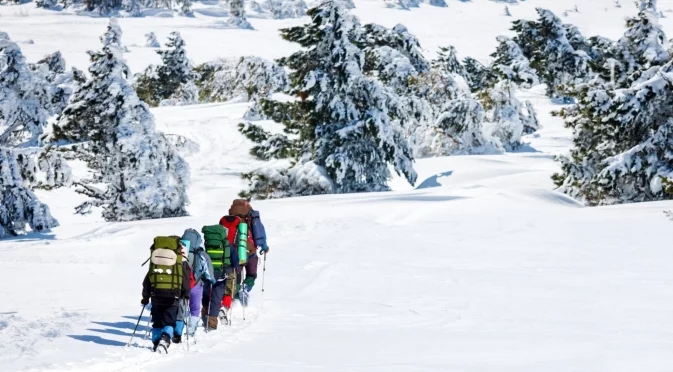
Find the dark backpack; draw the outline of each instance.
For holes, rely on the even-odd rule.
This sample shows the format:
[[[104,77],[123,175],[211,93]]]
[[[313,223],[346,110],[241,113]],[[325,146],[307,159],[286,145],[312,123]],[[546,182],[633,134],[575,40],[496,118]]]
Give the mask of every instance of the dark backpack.
[[[176,236],[161,236],[154,239],[154,243],[150,249],[151,251],[149,270],[148,274],[150,283],[151,293],[151,297],[156,298],[179,298],[182,291],[183,271],[181,246],[179,245],[180,238]]]

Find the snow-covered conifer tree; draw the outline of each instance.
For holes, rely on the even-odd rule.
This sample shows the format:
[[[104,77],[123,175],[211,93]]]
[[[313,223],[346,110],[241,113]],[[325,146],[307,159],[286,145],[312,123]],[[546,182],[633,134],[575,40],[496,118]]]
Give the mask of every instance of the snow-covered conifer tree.
[[[234,28],[247,29],[253,29],[252,25],[247,21],[244,0],[229,0],[229,18],[226,23],[230,27]]]
[[[644,11],[648,10],[656,14],[657,12],[657,0],[638,0],[638,4],[639,8],[640,11]]]
[[[536,70],[538,75],[547,86],[547,94],[551,97],[566,97],[568,90],[572,89],[575,85],[588,79],[589,71],[588,63],[590,58],[586,52],[581,50],[575,50],[568,40],[566,29],[559,18],[550,11],[542,8],[536,8],[539,15],[538,21],[515,21],[513,29],[517,34],[514,40],[522,50],[524,56],[529,59],[531,67]]]
[[[42,8],[48,9],[53,8],[57,6],[57,0],[36,0],[35,3],[37,7]]]
[[[492,65],[493,72],[501,79],[509,80],[524,88],[530,88],[540,83],[537,73],[530,65],[529,60],[524,56],[522,51],[514,41],[508,37],[498,35],[497,40],[499,44],[495,52],[490,56],[494,58]]]
[[[50,102],[47,89],[47,82],[29,68],[21,51],[17,44],[10,41],[8,37],[0,37],[0,146],[35,146],[46,125],[49,114],[48,109]]]
[[[462,63],[464,67],[468,78],[467,81],[471,91],[476,92],[480,91],[492,85],[497,78],[497,77],[493,71],[485,66],[477,60],[471,57],[466,57]]]
[[[146,38],[145,47],[152,48],[157,48],[161,47],[154,32],[150,32],[145,35]]]
[[[308,8],[304,0],[265,0],[263,4],[258,4],[262,12],[268,12],[272,18],[277,19],[297,18],[305,16]]]
[[[144,73],[140,74],[136,77],[136,88],[139,97],[152,106],[163,105],[175,105],[192,104],[198,102],[198,90],[195,83],[196,76],[193,67],[186,54],[185,43],[178,32],[171,32],[166,45],[167,49],[157,51],[162,60],[162,64],[157,66],[149,66]]]
[[[481,95],[483,105],[486,110],[486,120],[490,122],[493,130],[492,135],[500,140],[503,147],[508,151],[516,150],[522,145],[521,138],[536,122],[535,113],[527,115],[523,112],[523,106],[516,96],[516,85],[510,80],[503,80],[496,84],[490,89]],[[532,107],[527,105],[528,108]]]
[[[301,43],[303,49],[279,61],[281,65],[291,70],[289,93],[302,99],[291,102],[267,101],[264,108],[272,117],[283,117],[288,146],[299,149],[291,158],[294,165],[290,169],[277,172],[278,177],[273,178],[260,171],[245,176],[251,183],[252,189],[244,194],[259,197],[282,195],[306,195],[331,192],[344,193],[388,190],[387,182],[390,177],[389,164],[412,184],[416,180],[411,149],[404,137],[404,130],[390,117],[397,97],[378,81],[364,74],[364,52],[356,44],[362,31],[358,19],[347,12],[341,2],[329,1],[307,11],[312,20],[309,24],[281,30],[281,34],[286,40]]]
[[[457,53],[455,47],[450,46],[448,47],[440,47],[437,58],[434,62],[437,65],[441,65],[442,70],[448,73],[452,74],[456,74],[460,76],[468,82],[469,77],[465,68],[460,62],[457,57]]]
[[[143,15],[143,6],[141,0],[123,0],[123,9],[131,15],[131,16],[135,17],[139,17]]]
[[[89,70],[91,76],[72,98],[70,103],[58,118],[46,140],[74,153],[76,157],[84,161],[91,170],[91,177],[77,183],[79,192],[91,198],[76,209],[80,213],[88,213],[92,207],[102,207],[104,218],[109,221],[123,221],[180,216],[186,215],[185,206],[187,202],[186,190],[189,180],[188,166],[161,132],[156,131],[153,117],[147,105],[139,100],[132,86],[128,80],[129,70],[123,58],[122,33],[117,22],[113,17],[102,40],[103,46],[101,51],[89,52],[92,63]]]
[[[582,90],[577,105],[561,112],[566,119],[566,124],[573,129],[573,147],[569,156],[561,158],[562,173],[555,175],[554,179],[560,190],[591,205],[596,205],[671,199],[673,190],[663,186],[673,178],[673,154],[670,150],[673,142],[673,107],[670,103],[673,99],[673,69],[669,61],[656,76],[643,83],[635,83],[628,89],[615,90],[611,88],[587,86]]]
[[[191,17],[194,15],[192,9],[192,0],[178,0],[178,4],[180,7],[180,14],[184,16]]]
[[[40,202],[36,195],[26,186],[22,173],[20,158],[26,156],[18,150],[0,147],[0,183],[2,187],[0,191],[0,238],[25,234],[28,227],[34,232],[42,232],[58,226],[58,221],[51,216],[48,206]]]

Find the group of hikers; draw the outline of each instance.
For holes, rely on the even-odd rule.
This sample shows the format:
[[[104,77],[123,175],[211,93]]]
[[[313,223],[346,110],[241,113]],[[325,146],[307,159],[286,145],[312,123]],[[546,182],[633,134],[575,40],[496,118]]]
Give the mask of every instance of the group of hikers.
[[[258,212],[253,209],[247,200],[237,199],[233,203],[226,216],[222,217],[217,225],[202,226],[201,233],[189,227],[181,236],[155,236],[151,251],[148,274],[144,277],[141,303],[144,307],[151,302],[152,340],[154,352],[161,346],[161,351],[166,352],[171,343],[181,343],[185,328],[188,336],[193,336],[202,322],[206,331],[216,330],[221,319],[224,324],[230,324],[232,301],[238,299],[244,308],[248,305],[249,294],[255,284],[259,255],[266,255],[269,250],[266,240],[266,233]]]

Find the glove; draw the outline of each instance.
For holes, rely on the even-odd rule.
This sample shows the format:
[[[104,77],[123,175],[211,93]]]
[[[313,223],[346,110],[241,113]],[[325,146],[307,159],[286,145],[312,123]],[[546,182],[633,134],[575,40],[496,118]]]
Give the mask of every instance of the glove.
[[[143,305],[147,305],[149,302],[149,298],[142,298],[141,303]]]
[[[259,253],[264,254],[268,253],[269,249],[270,248],[266,245],[260,247],[261,252]]]

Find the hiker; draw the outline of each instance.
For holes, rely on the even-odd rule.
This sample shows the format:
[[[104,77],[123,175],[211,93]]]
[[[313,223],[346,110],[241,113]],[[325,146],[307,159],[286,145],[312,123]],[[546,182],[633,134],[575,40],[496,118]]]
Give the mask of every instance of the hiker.
[[[188,262],[191,268],[196,282],[190,293],[189,311],[190,315],[190,322],[188,329],[190,336],[194,335],[198,327],[198,323],[200,316],[205,283],[211,285],[216,283],[215,275],[213,265],[210,256],[207,255],[204,247],[202,238],[199,232],[191,228],[184,231],[181,241],[188,247]]]
[[[221,306],[224,297],[227,296],[231,297],[235,289],[235,284],[236,270],[239,264],[239,260],[235,250],[229,239],[229,232],[224,226],[219,225],[204,226],[202,229],[206,254],[210,257],[214,271],[215,282],[204,282],[201,314],[206,330],[216,330],[218,325]]]
[[[160,345],[166,353],[171,342],[178,318],[179,299],[189,299],[190,293],[190,285],[189,272],[183,270],[181,246],[179,242],[180,238],[176,236],[160,237],[155,238],[150,250],[151,252],[149,269],[143,281],[142,299],[140,304],[147,305],[152,300],[151,317],[153,322],[152,335],[153,350],[156,351]]]
[[[258,259],[257,250],[258,246],[261,254],[266,254],[269,249],[266,240],[266,235],[264,225],[262,224],[259,212],[254,210],[248,201],[243,199],[238,199],[233,201],[232,205],[227,216],[222,217],[219,223],[230,230],[230,238],[232,230],[238,233],[238,236],[233,238],[231,243],[238,247],[240,267],[237,273],[237,287],[235,293],[235,297],[239,299],[244,307],[248,305],[249,293],[253,288],[257,275]],[[225,296],[223,303],[225,307],[230,308],[232,299]],[[247,237],[243,238],[240,235],[244,229]],[[239,227],[244,222],[244,228]],[[245,276],[243,276],[243,269],[245,269]]]

